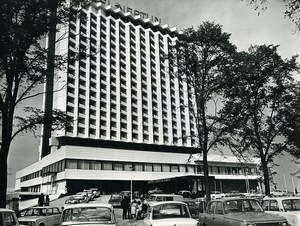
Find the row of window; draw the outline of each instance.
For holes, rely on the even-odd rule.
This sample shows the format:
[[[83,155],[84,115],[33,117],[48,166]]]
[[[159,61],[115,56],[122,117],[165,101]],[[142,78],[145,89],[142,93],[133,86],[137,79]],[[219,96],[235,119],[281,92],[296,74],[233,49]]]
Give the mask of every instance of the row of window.
[[[64,171],[66,169],[71,169],[94,170],[104,170],[127,171],[133,171],[156,172],[171,172],[194,173],[203,173],[203,165],[174,164],[150,163],[137,163],[127,162],[111,161],[89,160],[67,159],[66,160],[62,160],[52,164],[45,167],[40,171],[27,175],[21,178],[21,181],[26,181],[38,177],[60,172]],[[214,174],[234,174],[245,175],[246,173],[249,175],[258,173],[256,168],[252,167],[246,168],[247,167],[229,166],[227,167],[223,166],[209,166],[209,173]]]

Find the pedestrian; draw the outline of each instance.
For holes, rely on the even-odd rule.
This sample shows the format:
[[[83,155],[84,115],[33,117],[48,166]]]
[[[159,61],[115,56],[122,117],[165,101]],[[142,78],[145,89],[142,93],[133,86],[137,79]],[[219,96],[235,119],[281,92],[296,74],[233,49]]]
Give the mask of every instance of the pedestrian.
[[[139,219],[141,219],[142,204],[140,200],[137,201],[136,210],[136,217],[137,221]]]
[[[136,200],[133,200],[132,204],[131,202],[131,219],[135,219],[136,215],[136,207],[137,203]]]
[[[148,206],[147,200],[145,199],[144,198],[142,205],[142,218],[145,218],[147,212]]]
[[[43,206],[44,204],[44,195],[42,192],[38,199],[38,206]]]
[[[122,217],[123,219],[127,219],[127,215],[128,205],[128,201],[127,196],[124,196],[121,202],[121,207],[123,211]]]
[[[44,204],[45,206],[49,206],[50,202],[50,199],[48,194],[47,193]]]
[[[19,216],[19,198],[12,198],[12,211],[13,209],[16,214],[18,218]]]

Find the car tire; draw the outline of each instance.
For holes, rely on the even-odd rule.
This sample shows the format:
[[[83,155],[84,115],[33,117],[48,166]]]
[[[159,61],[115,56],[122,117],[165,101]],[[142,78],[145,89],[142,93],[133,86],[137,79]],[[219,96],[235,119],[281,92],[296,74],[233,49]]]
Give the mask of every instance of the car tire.
[[[37,226],[46,226],[44,225],[46,224],[42,223]]]

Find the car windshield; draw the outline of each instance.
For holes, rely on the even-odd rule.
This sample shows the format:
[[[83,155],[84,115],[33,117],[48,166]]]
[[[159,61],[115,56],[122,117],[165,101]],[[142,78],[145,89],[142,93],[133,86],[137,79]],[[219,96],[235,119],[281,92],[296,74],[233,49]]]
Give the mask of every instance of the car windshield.
[[[24,216],[46,216],[47,209],[45,208],[34,208],[30,209],[27,211],[26,212]]]
[[[229,213],[244,212],[262,212],[262,210],[257,200],[251,199],[240,199],[238,200],[229,200],[224,202],[224,207],[225,213]]]
[[[110,208],[104,207],[77,207],[79,208],[74,208],[66,209],[63,214],[62,219],[63,224],[71,224],[75,222],[79,223],[80,225],[80,222],[87,222],[91,223],[95,222],[96,223],[113,223],[112,215],[112,211]]]
[[[285,211],[299,211],[300,209],[300,199],[285,199],[287,200],[283,200],[282,203],[283,206]]]
[[[190,218],[190,216],[187,208],[185,205],[175,204],[164,204],[166,205],[161,205],[153,207],[152,213],[153,217],[151,217],[155,220],[156,219],[175,218]]]

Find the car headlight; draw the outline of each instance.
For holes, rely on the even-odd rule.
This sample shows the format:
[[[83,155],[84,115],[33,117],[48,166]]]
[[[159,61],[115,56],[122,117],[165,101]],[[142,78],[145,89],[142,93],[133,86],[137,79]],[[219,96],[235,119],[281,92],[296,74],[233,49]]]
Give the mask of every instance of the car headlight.
[[[290,225],[286,222],[281,222],[280,225],[283,226],[287,226]]]
[[[245,226],[256,226],[256,224],[254,223],[249,223]]]

